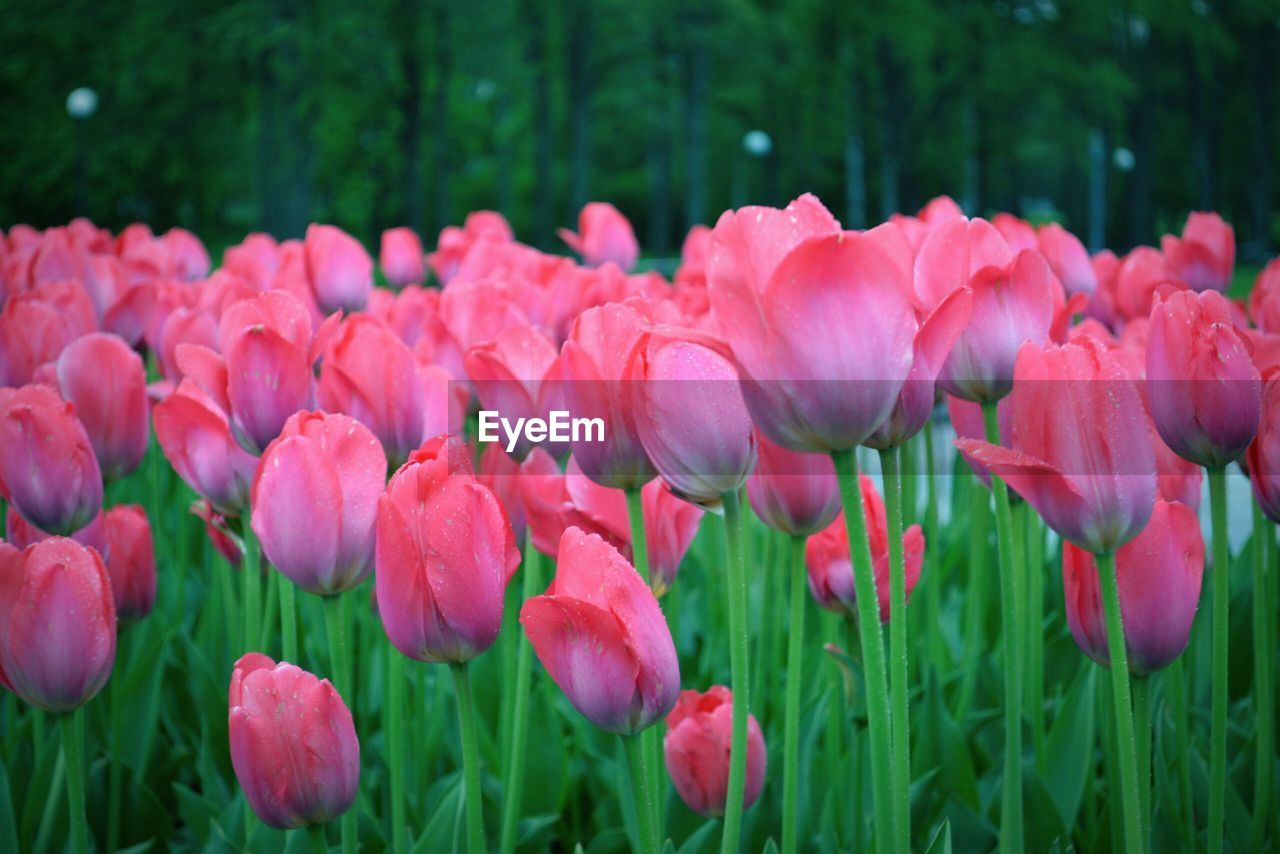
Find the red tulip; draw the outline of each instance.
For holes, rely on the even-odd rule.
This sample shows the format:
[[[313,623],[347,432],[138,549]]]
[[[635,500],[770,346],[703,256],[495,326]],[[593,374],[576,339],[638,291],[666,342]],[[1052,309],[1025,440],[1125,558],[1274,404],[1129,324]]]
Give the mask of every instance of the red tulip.
[[[169,252],[173,276],[184,281],[196,281],[208,276],[210,268],[210,259],[206,250],[199,238],[186,229],[175,227],[166,232],[161,239]]]
[[[727,797],[732,720],[733,697],[729,688],[717,685],[702,693],[691,690],[682,691],[676,704],[666,721],[668,730],[664,738],[664,754],[667,771],[680,797],[690,809],[704,816],[720,816],[724,814]],[[767,755],[762,733],[754,715],[748,715],[746,774],[743,809],[750,809],[760,795],[766,771]]]
[[[74,404],[77,417],[85,428],[104,476],[108,480],[123,477],[136,469],[145,455],[148,439],[148,407],[146,399],[146,372],[141,358],[119,337],[104,333],[96,333],[79,338],[63,350],[56,363],[56,378],[63,398]]]
[[[1271,334],[1280,334],[1280,256],[1271,260],[1258,275],[1249,296],[1249,313],[1254,325],[1259,329]]]
[[[1158,297],[1152,312],[1146,352],[1147,391],[1154,423],[1165,443],[1183,458],[1207,467],[1223,466],[1240,456],[1253,440],[1259,426],[1261,385],[1259,372],[1254,363],[1249,344],[1233,324],[1227,300],[1216,292],[1169,291]]]
[[[677,497],[663,481],[655,479],[641,489],[650,585],[657,596],[662,596],[673,584],[681,562],[697,533],[704,512],[702,508]]]
[[[145,509],[139,505],[119,505],[108,510],[103,514],[109,545],[106,565],[112,588],[117,616],[122,620],[141,619],[151,611],[156,595],[156,569],[151,529]]]
[[[26,292],[9,296],[0,312],[0,386],[17,387],[31,382],[37,368],[44,363],[55,360],[66,346],[78,338],[96,330],[97,322],[93,304],[78,282],[66,280],[43,283]]]
[[[74,405],[60,399],[54,389],[41,385],[29,385],[18,389],[0,389],[0,467],[0,493],[32,524],[53,534],[68,534],[86,526],[102,509],[103,486],[100,469],[84,427],[76,417]]]
[[[1014,253],[1019,253],[1025,250],[1038,250],[1039,242],[1033,226],[1027,221],[1006,212],[999,212],[992,218],[991,223],[1001,235]]]
[[[503,507],[513,530],[517,546],[522,549],[528,527],[523,490],[523,479],[525,467],[510,456],[496,443],[485,444],[477,464],[476,479],[493,492]],[[551,470],[558,474],[558,469],[553,460],[548,460]]]
[[[1247,450],[1244,457],[1255,498],[1263,511],[1273,522],[1280,524],[1280,368],[1270,367],[1264,377],[1262,400],[1262,415],[1257,436]]]
[[[154,407],[153,419],[157,440],[166,458],[186,484],[212,504],[222,515],[237,516],[248,507],[250,488],[258,461],[234,440],[227,417],[213,399],[191,380],[183,380],[175,391]]]
[[[1098,274],[1089,255],[1082,242],[1077,237],[1057,223],[1050,223],[1040,228],[1037,234],[1039,250],[1045,258],[1053,272],[1069,296],[1076,294],[1094,294],[1098,287]]]
[[[966,458],[992,469],[1037,510],[1046,523],[1063,537],[1095,553],[1116,549],[1136,536],[1146,524],[1156,495],[1155,464],[1150,433],[1139,391],[1115,356],[1094,340],[1084,338],[1064,346],[1026,344],[1018,354],[1013,392],[1009,399],[1011,435],[1004,438],[1009,447],[999,447],[973,439],[958,439],[956,444]]]
[[[575,459],[570,457],[565,474],[561,474],[555,462],[545,451],[536,448],[520,467],[520,487],[531,537],[536,548],[545,555],[556,556],[565,530],[574,527],[599,535],[625,555],[630,553],[630,527],[625,495],[620,490],[600,485],[583,474]]]
[[[562,399],[563,391],[558,380],[560,369],[557,349],[551,340],[531,326],[515,326],[503,330],[494,338],[471,348],[464,356],[464,365],[474,391],[482,409],[496,411],[500,416],[514,423],[520,418],[548,418],[551,410],[563,408]],[[518,460],[525,460],[534,445],[521,430],[514,446],[506,449]],[[558,443],[546,442],[547,448],[558,455],[565,449]],[[500,434],[499,439],[506,448],[507,438]]]
[[[231,756],[236,776],[254,813],[267,825],[281,830],[328,823],[344,814],[355,802],[359,782],[360,748],[350,711],[330,682],[286,662],[277,663],[261,653],[247,653],[236,664],[230,681],[228,728]]]
[[[337,311],[358,311],[364,307],[373,283],[371,258],[358,240],[335,226],[313,224],[308,226],[304,245],[306,273],[314,298],[322,313],[327,314]]]
[[[176,385],[182,381],[182,371],[178,364],[176,350],[182,344],[200,345],[213,349],[218,348],[218,324],[214,315],[200,308],[180,307],[169,313],[161,327],[156,354],[161,374],[170,382]]]
[[[218,513],[206,499],[199,499],[191,505],[190,512],[204,522],[206,536],[214,547],[233,568],[240,569],[243,557],[240,539],[231,532],[226,517]]]
[[[254,477],[251,494],[251,527],[260,540],[264,556],[300,588],[319,595],[335,595],[359,585],[373,568],[375,516],[385,480],[386,461],[377,439],[365,426],[349,416],[319,412],[299,412],[290,418],[276,440],[264,452]]]
[[[5,512],[6,536],[9,543],[19,549],[24,549],[38,542],[53,538],[54,536],[32,524],[22,517],[11,505]],[[109,548],[110,542],[105,521],[105,513],[100,512],[89,524],[69,534],[69,538],[86,547],[95,549],[105,561],[109,559]]]
[[[1129,670],[1139,674],[1149,673],[1171,664],[1187,645],[1200,595],[1205,549],[1196,514],[1186,506],[1157,499],[1149,522],[1138,536],[1116,551],[1115,565]],[[1063,545],[1063,578],[1068,624],[1077,643],[1088,656],[1106,667],[1110,659],[1095,557],[1066,541]]]
[[[1171,274],[1197,292],[1209,290],[1224,291],[1230,286],[1235,262],[1235,230],[1216,213],[1192,212],[1188,217],[1180,238],[1169,235],[1162,236],[1161,247]]]
[[[848,536],[842,512],[828,527],[809,538],[806,547],[806,561],[810,591],[820,606],[838,613],[852,615],[856,613],[856,601]],[[888,526],[884,502],[871,479],[864,474],[859,477],[863,511],[866,516],[880,618],[882,622],[889,622],[890,616]],[[911,525],[903,534],[906,592],[909,597],[919,579],[923,563],[925,541],[919,525]]]
[[[425,256],[421,242],[415,232],[407,226],[384,230],[381,237],[379,264],[388,282],[397,288],[412,284],[419,284],[425,281]]]
[[[631,225],[624,215],[611,204],[602,202],[593,202],[585,205],[579,215],[578,234],[563,228],[558,231],[559,236],[576,252],[581,255],[585,264],[596,268],[610,261],[625,271],[634,267],[639,255],[639,247]]]
[[[238,244],[231,246],[224,250],[221,269],[234,272],[250,282],[256,290],[268,290],[280,263],[277,242],[271,235],[263,233],[250,233]]]
[[[1113,289],[1116,313],[1123,322],[1143,318],[1149,318],[1156,292],[1160,287],[1174,283],[1175,279],[1167,267],[1166,260],[1160,252],[1150,247],[1139,246],[1129,252],[1120,262],[1114,273]]]
[[[471,475],[469,449],[459,441],[440,437],[427,442],[395,473],[378,503],[376,585],[379,611],[386,634],[402,653],[419,661],[460,663],[474,658],[492,645],[501,627],[505,589],[520,562],[512,528],[495,494]]]
[[[829,526],[842,508],[833,462],[828,455],[788,450],[757,432],[758,459],[755,468],[747,482],[748,499],[756,515],[770,527],[793,536],[808,536]]]
[[[116,652],[116,616],[109,577],[98,553],[69,539],[58,537],[38,542],[22,551],[0,542],[0,683],[30,704],[51,712],[66,712],[78,708],[98,693],[111,675]]]

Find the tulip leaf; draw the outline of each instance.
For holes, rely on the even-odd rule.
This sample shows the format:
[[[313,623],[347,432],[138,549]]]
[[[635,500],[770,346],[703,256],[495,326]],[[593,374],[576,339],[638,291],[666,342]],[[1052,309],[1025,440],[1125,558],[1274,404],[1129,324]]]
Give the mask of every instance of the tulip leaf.
[[[0,763],[0,850],[13,851],[20,851],[17,834],[17,824],[14,813],[8,777],[4,765]]]
[[[462,780],[459,774],[443,793],[423,832],[412,849],[413,854],[437,854],[441,852],[456,850],[457,833],[463,829],[461,811],[463,807]]]
[[[1080,806],[1089,772],[1094,760],[1095,696],[1098,667],[1088,666],[1083,668],[1063,700],[1049,732],[1045,762],[1046,773],[1044,782],[1063,825],[1068,828],[1074,825]]]
[[[952,854],[952,843],[950,822],[947,818],[935,830],[925,850],[925,854]]]
[[[678,854],[699,854],[705,850],[710,850],[707,846],[710,841],[718,838],[718,830],[721,824],[719,820],[713,819],[707,821],[696,831],[688,837],[678,850]]]

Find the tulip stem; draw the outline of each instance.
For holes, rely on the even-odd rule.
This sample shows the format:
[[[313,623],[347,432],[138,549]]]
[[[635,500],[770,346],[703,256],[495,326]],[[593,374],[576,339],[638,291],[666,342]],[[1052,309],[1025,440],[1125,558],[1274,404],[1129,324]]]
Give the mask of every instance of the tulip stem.
[[[1218,854],[1223,850],[1226,767],[1227,708],[1228,700],[1228,666],[1229,547],[1227,529],[1225,467],[1214,467],[1207,470],[1210,497],[1213,559],[1212,564],[1212,695],[1210,783],[1208,818],[1208,852]]]
[[[653,804],[651,798],[652,787],[649,781],[648,757],[650,752],[640,737],[643,733],[631,736],[625,735],[620,736],[624,746],[629,769],[635,806],[637,830],[640,854],[657,854],[659,847],[656,831],[656,824],[653,818]]]
[[[984,649],[983,637],[986,624],[989,573],[984,565],[987,549],[990,511],[987,492],[981,480],[975,475],[969,478],[969,531],[968,568],[966,577],[965,630],[959,691],[955,711],[955,719],[962,724],[967,718],[976,683],[979,657]]]
[[[1184,849],[1190,850],[1195,847],[1196,835],[1190,767],[1190,743],[1186,688],[1186,680],[1184,672],[1185,653],[1174,660],[1164,675],[1164,685],[1169,694],[1172,715],[1176,755],[1179,759],[1177,771],[1180,795],[1181,816],[1183,824]]]
[[[117,628],[117,663],[121,665],[108,684],[109,721],[111,750],[109,760],[108,785],[108,830],[107,851],[114,851],[118,850],[123,779],[122,774],[123,737],[122,718],[120,713],[121,697],[121,685],[124,675],[123,663],[126,657],[120,653],[124,634],[122,625]]]
[[[328,842],[325,831],[325,825],[321,824],[314,824],[307,827],[307,832],[312,854],[328,854],[329,848]]]
[[[806,537],[792,535],[790,543],[790,559],[788,569],[791,575],[790,587],[786,697],[785,695],[783,809],[781,854],[795,854],[797,842],[797,813],[798,795],[800,698],[803,681],[803,657],[805,626],[805,601],[807,576],[805,562]]]
[[[286,578],[279,578],[279,584],[282,648],[282,659],[291,663],[298,664],[298,659],[296,617],[296,598],[294,582]]]
[[[386,643],[386,676],[387,684],[384,728],[388,741],[388,762],[392,835],[392,851],[396,854],[404,854],[407,850],[407,840],[405,814],[404,731],[404,689],[405,673],[404,658],[393,644]],[[282,588],[292,588],[291,582],[285,581]]]
[[[459,720],[465,790],[465,801],[468,848],[469,854],[484,854],[485,848],[481,794],[480,761],[477,728],[468,671],[466,663],[453,663],[449,665],[453,676]]]
[[[89,850],[89,834],[86,809],[83,707],[79,707],[72,711],[59,715],[63,751],[65,759],[70,831],[71,850],[76,854],[86,854]]]
[[[1145,674],[1134,674],[1132,679],[1133,707],[1139,789],[1138,790],[1140,817],[1142,824],[1142,838],[1147,841],[1150,837],[1151,821],[1151,768],[1152,742],[1151,677]]]
[[[1024,524],[1027,561],[1028,612],[1024,627],[1027,631],[1027,661],[1024,685],[1027,701],[1026,715],[1030,719],[1033,744],[1033,757],[1037,768],[1043,775],[1046,769],[1047,751],[1044,706],[1044,678],[1045,634],[1043,622],[1045,577],[1044,560],[1044,533],[1041,518],[1026,504],[1021,518]]]
[[[630,488],[625,491],[634,565],[643,580],[652,586],[648,561],[647,536],[644,521],[642,493],[641,489]],[[663,823],[663,806],[660,791],[661,781],[658,774],[652,774],[647,778],[651,787],[649,795],[653,808],[652,815],[655,826],[655,833],[660,839]],[[651,727],[638,734],[648,750],[648,765],[657,768],[662,766],[661,745],[656,728]]]
[[[927,566],[926,578],[924,578],[926,618],[927,625],[935,628],[941,625],[941,595],[945,562],[934,556],[941,553],[938,536],[937,483],[935,468],[934,429],[932,417],[926,423],[923,431],[925,460],[924,471],[926,478],[925,534],[926,550],[924,558]],[[942,631],[932,630],[927,633],[927,644],[936,669],[941,673],[950,669],[951,661]]]
[[[1118,761],[1121,779],[1119,789],[1124,821],[1125,849],[1132,854],[1141,854],[1145,849],[1142,827],[1138,766],[1139,762],[1134,723],[1134,710],[1120,604],[1114,551],[1097,554],[1098,573],[1104,609],[1112,686]]]
[[[1273,672],[1271,657],[1274,644],[1270,636],[1269,612],[1274,603],[1268,579],[1268,566],[1272,533],[1270,525],[1255,501],[1253,509],[1253,644],[1255,671],[1254,702],[1256,723],[1253,845],[1250,850],[1264,850],[1267,826],[1276,809],[1270,801],[1274,770],[1274,736],[1275,726]]]
[[[1022,653],[1020,648],[1024,634],[1022,626],[1021,562],[1022,558],[1013,526],[1007,487],[1001,478],[992,473],[991,484],[995,504],[1001,586],[1004,678],[1005,745],[1000,842],[1003,854],[1016,854],[1024,849],[1022,781]],[[990,444],[1000,445],[1000,437],[996,402],[982,404],[986,438]]]
[[[347,615],[343,606],[343,594],[323,597],[323,605],[330,649],[332,677],[330,681],[350,708],[355,708],[354,695],[348,683],[349,675],[349,655],[346,636],[346,619]],[[342,846],[343,854],[354,854],[357,848],[355,817],[353,810],[348,810],[340,820]]]
[[[510,735],[509,762],[504,790],[502,821],[501,850],[504,854],[511,854],[516,850],[518,821],[521,812],[528,729],[528,708],[532,670],[532,646],[520,631],[516,638],[518,646],[512,726]],[[530,543],[526,548],[526,557],[523,567],[521,602],[527,601],[539,593],[541,586],[541,555],[532,545],[532,533],[527,533]]]
[[[242,574],[242,652],[254,651],[260,627],[259,600],[260,586],[259,557],[259,544],[249,522],[245,518],[242,530],[243,547]]]
[[[903,548],[903,480],[899,467],[903,452],[897,447],[879,451],[886,499],[890,573],[889,670],[892,711],[891,729],[893,757],[891,772],[893,776],[893,804],[897,839],[895,847],[900,851],[910,850],[910,799],[909,686],[909,666],[907,644],[907,612],[905,566]]]
[[[727,554],[727,574],[731,679],[733,696],[730,763],[726,794],[725,813],[721,854],[735,854],[738,850],[744,800],[747,751],[747,727],[750,702],[748,634],[746,621],[747,605],[744,559],[744,532],[740,498],[736,490],[723,493]]]
[[[877,850],[883,854],[897,850],[892,792],[892,749],[891,708],[887,685],[884,640],[880,622],[879,607],[865,520],[855,448],[832,452],[841,495],[852,559],[858,627],[862,652],[869,734],[871,766],[876,777],[872,790],[876,818],[875,835]],[[854,814],[858,815],[858,805],[854,804]]]

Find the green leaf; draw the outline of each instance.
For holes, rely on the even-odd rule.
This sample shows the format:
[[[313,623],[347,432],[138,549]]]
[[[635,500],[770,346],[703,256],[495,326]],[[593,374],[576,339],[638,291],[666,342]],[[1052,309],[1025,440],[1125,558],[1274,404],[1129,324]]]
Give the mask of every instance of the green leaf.
[[[707,821],[696,831],[688,837],[678,850],[678,854],[698,854],[708,849],[707,843],[717,837],[717,831],[720,826],[719,820],[713,819]]]
[[[456,775],[439,801],[421,836],[413,847],[413,854],[438,854],[442,852],[455,850],[456,830],[461,829],[460,811],[463,806],[461,775]]]
[[[944,820],[935,830],[928,843],[925,850],[925,854],[951,854],[952,850],[951,828],[949,820]]]
[[[1062,703],[1051,727],[1047,744],[1045,763],[1046,772],[1044,782],[1063,825],[1069,828],[1074,825],[1081,804],[1088,775],[1094,759],[1096,667],[1088,665],[1082,669]]]
[[[4,765],[0,763],[0,850],[15,851],[20,851],[17,834],[17,823],[14,814],[7,774]]]

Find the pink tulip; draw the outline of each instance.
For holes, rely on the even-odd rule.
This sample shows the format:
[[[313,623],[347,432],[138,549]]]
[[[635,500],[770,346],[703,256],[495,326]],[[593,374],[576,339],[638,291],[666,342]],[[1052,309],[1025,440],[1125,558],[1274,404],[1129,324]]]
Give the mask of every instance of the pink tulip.
[[[119,337],[104,333],[95,333],[78,339],[65,348],[56,363],[56,378],[63,398],[74,404],[77,417],[85,427],[104,477],[109,480],[123,477],[136,469],[145,455],[148,439],[148,408],[146,398],[146,372],[141,358]]]
[[[98,553],[69,539],[58,537],[38,542],[22,551],[0,542],[0,683],[30,704],[50,712],[69,712],[85,703],[99,692],[112,673],[116,649],[116,615],[108,573]]]
[[[1235,238],[1233,228],[1216,213],[1192,212],[1188,217],[1180,238],[1169,235],[1162,236],[1161,247],[1171,274],[1197,292],[1209,290],[1224,291],[1230,286],[1235,262]]]
[[[358,240],[335,226],[312,224],[307,227],[305,243],[305,257],[306,273],[314,298],[322,313],[327,314],[337,311],[357,311],[363,308],[373,283],[372,260]]]
[[[31,382],[37,368],[46,362],[55,361],[63,349],[73,341],[96,330],[97,322],[93,304],[77,281],[62,280],[44,283],[27,292],[10,296],[0,312],[0,387],[18,387]]]
[[[277,663],[261,653],[248,653],[237,661],[230,681],[228,728],[231,756],[236,776],[254,813],[266,824],[279,830],[324,824],[341,816],[352,806],[357,796],[360,767],[360,748],[349,709],[331,683],[286,662]]]
[[[1129,670],[1141,675],[1170,665],[1187,645],[1200,595],[1205,549],[1196,514],[1186,506],[1157,499],[1149,522],[1138,536],[1116,551],[1115,565]],[[1096,560],[1090,553],[1065,541],[1063,545],[1063,579],[1068,625],[1078,645],[1091,658],[1106,667],[1110,660]]]
[[[226,517],[218,513],[206,499],[199,499],[191,505],[190,512],[203,521],[207,538],[214,547],[233,568],[240,570],[243,556],[240,540],[231,531]]]
[[[523,492],[523,478],[526,468],[510,456],[496,442],[484,445],[477,464],[476,479],[493,492],[501,504],[512,527],[517,545],[522,550],[528,525]],[[554,461],[550,461],[550,468],[559,473]]]
[[[688,807],[703,816],[720,816],[724,814],[727,797],[732,723],[732,693],[727,687],[715,685],[703,693],[691,690],[682,691],[676,704],[666,721],[668,730],[664,738],[664,754],[667,771],[677,792]],[[750,809],[762,791],[766,771],[767,755],[763,735],[754,715],[748,715],[746,775],[743,810]]]
[[[581,255],[585,264],[596,268],[610,261],[626,272],[634,267],[639,255],[639,246],[630,223],[622,213],[609,203],[593,202],[585,205],[579,215],[578,234],[563,228],[558,231],[559,236],[573,250]]]
[[[704,512],[702,508],[677,497],[663,481],[655,479],[641,489],[641,496],[646,537],[646,550],[651,586],[657,596],[662,596],[673,584],[681,562],[688,551],[697,533]]]
[[[576,528],[568,528],[560,543],[555,576],[545,594],[527,599],[520,613],[520,621],[541,663],[577,710],[596,726],[613,733],[634,734],[661,720],[675,706],[680,682],[679,664],[666,620],[651,589],[622,555],[597,535],[589,535]]]
[[[555,557],[565,530],[574,527],[598,535],[625,555],[631,554],[629,519],[625,496],[621,490],[602,486],[583,474],[575,459],[571,457],[565,473],[561,474],[555,462],[545,451],[536,448],[520,467],[520,490],[534,547],[544,554]]]
[[[1011,435],[1003,438],[1009,447],[999,447],[973,439],[958,439],[956,444],[966,458],[992,470],[1038,511],[1047,524],[1063,537],[1095,553],[1116,549],[1136,536],[1148,521],[1156,493],[1155,462],[1150,433],[1139,392],[1116,357],[1095,341],[1085,338],[1063,346],[1025,344],[1019,353],[1014,373],[1014,390],[1009,400]]]
[[[399,288],[412,284],[419,284],[425,281],[425,256],[421,242],[415,232],[406,226],[384,230],[381,237],[379,264],[387,280],[392,286]]]
[[[747,482],[748,499],[756,515],[768,526],[793,536],[809,536],[829,526],[842,508],[833,462],[828,455],[788,450],[757,432],[758,459],[755,468]]]
[[[218,346],[218,324],[214,315],[204,309],[180,307],[169,313],[161,327],[156,354],[161,373],[167,380],[176,385],[182,381],[182,371],[177,362],[176,349],[183,344],[200,345],[216,350]]]
[[[68,534],[86,526],[101,511],[103,491],[102,475],[85,429],[76,417],[74,405],[60,399],[54,389],[41,385],[29,385],[18,389],[0,389],[0,472],[0,494],[32,524],[53,534]]]
[[[1041,227],[1037,234],[1039,250],[1045,258],[1054,274],[1061,283],[1068,296],[1076,294],[1094,294],[1098,287],[1098,276],[1090,257],[1082,242],[1077,237],[1057,223],[1051,223]]]
[[[1280,257],[1272,259],[1258,275],[1250,293],[1248,306],[1251,319],[1258,329],[1271,334],[1280,334]]]
[[[992,218],[991,223],[1001,235],[1014,253],[1019,253],[1025,250],[1038,250],[1039,242],[1033,226],[1027,221],[1008,213],[1002,212],[997,214]]]
[[[1146,352],[1147,391],[1153,421],[1165,443],[1179,455],[1203,467],[1221,467],[1239,457],[1253,440],[1259,426],[1261,385],[1259,372],[1253,360],[1248,342],[1233,324],[1227,300],[1216,292],[1168,291],[1159,296],[1152,312]]]
[[[117,615],[120,620],[140,619],[151,611],[156,596],[156,571],[152,535],[145,508],[139,505],[119,505],[106,511],[103,515],[110,544],[106,565],[112,588]]]
[[[11,505],[5,513],[6,536],[9,543],[19,549],[24,549],[38,542],[53,538],[54,536],[32,524],[22,517]],[[104,560],[108,562],[110,541],[104,513],[100,512],[89,524],[69,534],[69,538],[86,547],[95,549]]]
[[[469,449],[459,441],[438,437],[427,442],[396,472],[378,504],[376,585],[379,611],[387,636],[403,654],[420,661],[461,663],[474,658],[492,645],[501,627],[505,589],[520,562],[513,531],[496,495],[472,476]]]
[[[209,501],[222,515],[237,516],[248,507],[250,490],[258,459],[242,448],[233,437],[228,419],[216,402],[191,380],[183,380],[175,391],[154,407],[153,419],[157,440],[166,458],[186,484],[195,492]]]
[[[471,348],[464,356],[464,366],[481,409],[494,411],[514,423],[518,418],[548,418],[550,410],[563,408],[562,398],[563,390],[559,381],[560,365],[555,344],[546,336],[529,325],[506,328],[494,338]],[[522,431],[512,452],[517,460],[525,459],[534,446]],[[549,441],[546,445],[555,455],[561,455],[565,448]]]
[[[809,538],[806,547],[806,561],[810,591],[820,606],[835,612],[852,616],[857,612],[850,547],[842,512],[828,527]],[[880,619],[887,624],[891,616],[890,611],[888,525],[884,502],[870,477],[861,474],[859,481],[873,563],[873,568]],[[919,525],[911,525],[903,534],[906,591],[909,598],[919,579],[923,563],[925,541]]]
[[[985,440],[985,420],[981,405],[952,395],[947,395],[946,400],[949,418],[956,436],[961,439]],[[1012,432],[1011,414],[1012,410],[1007,397],[1000,401],[997,407],[998,430],[1003,444],[1007,444]],[[990,490],[991,485],[990,470],[983,464],[969,457],[964,457],[965,461],[978,479]]]
[[[377,438],[367,428],[349,416],[319,412],[300,412],[290,417],[277,439],[264,451],[253,480],[251,495],[251,523],[268,561],[304,590],[320,595],[335,595],[359,585],[373,568],[375,518],[385,479],[386,461]]]
[[[1280,367],[1270,367],[1265,374],[1261,403],[1262,415],[1257,435],[1247,450],[1244,457],[1255,498],[1263,511],[1271,521],[1280,524]]]
[[[1163,286],[1175,283],[1175,278],[1170,271],[1162,254],[1151,247],[1139,246],[1129,252],[1120,262],[1115,271],[1113,287],[1116,313],[1123,322],[1143,318],[1149,318],[1157,290]]]

